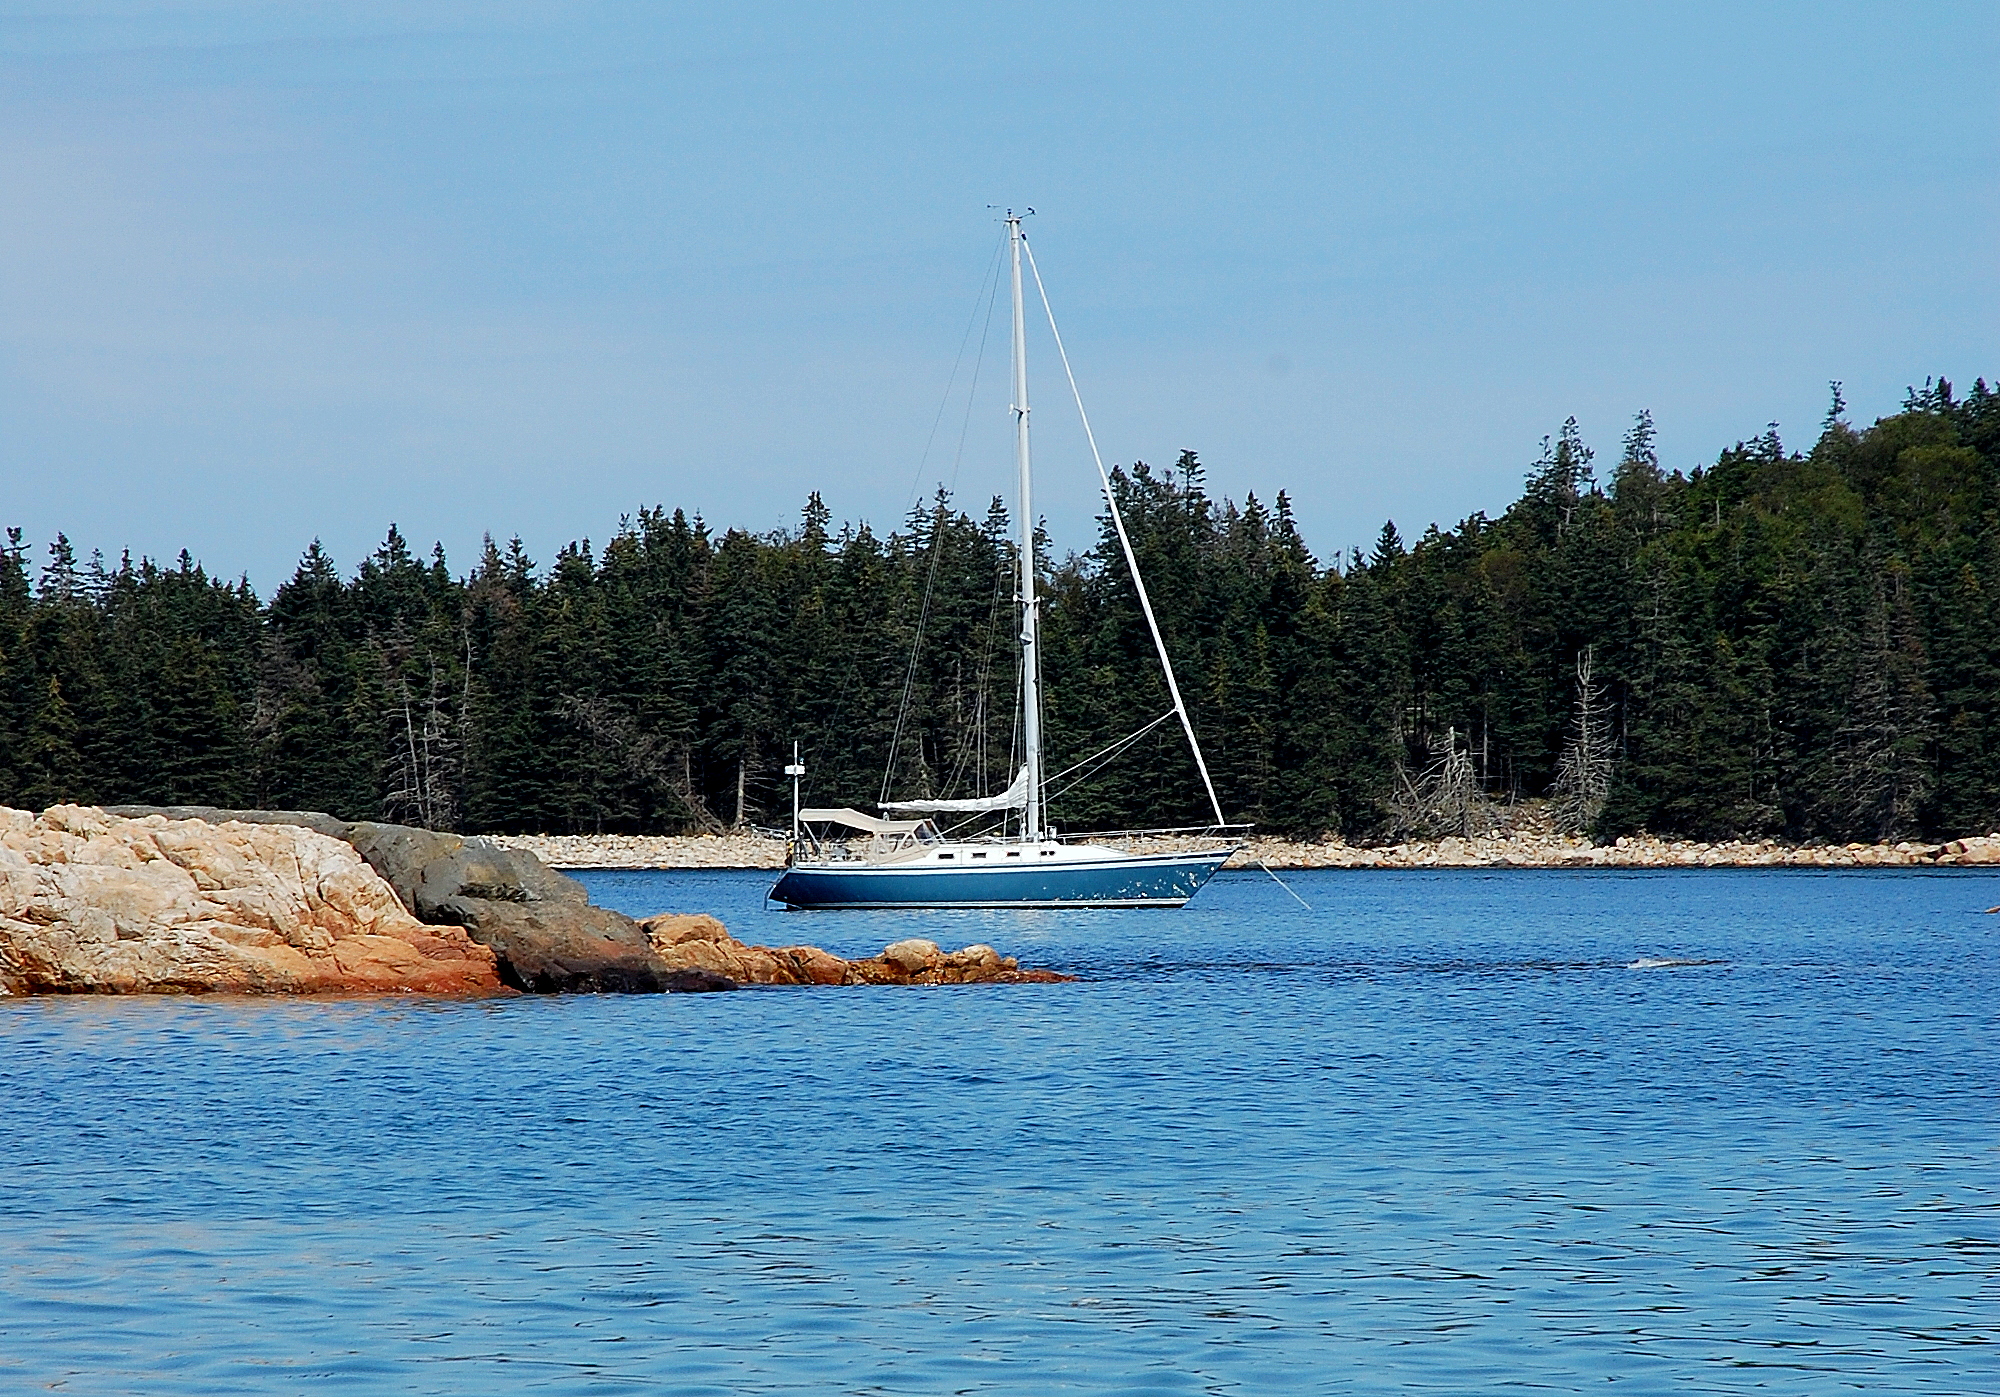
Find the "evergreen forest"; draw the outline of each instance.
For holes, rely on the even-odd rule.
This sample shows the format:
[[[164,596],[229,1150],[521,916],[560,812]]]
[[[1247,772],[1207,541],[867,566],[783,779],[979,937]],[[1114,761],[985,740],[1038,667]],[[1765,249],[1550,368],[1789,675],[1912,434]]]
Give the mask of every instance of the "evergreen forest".
[[[1691,473],[1663,471],[1643,413],[1607,472],[1570,421],[1548,441],[1510,508],[1406,539],[1389,523],[1370,552],[1315,558],[1286,499],[1216,500],[1192,451],[1167,468],[1122,468],[1114,485],[1227,816],[1275,832],[1372,840],[1479,830],[1515,802],[1546,797],[1568,827],[1591,832],[1841,841],[1953,836],[2000,827],[2000,392],[1934,381],[1870,427],[1849,426],[1839,395],[1810,451],[1787,451],[1774,428]],[[545,565],[490,541],[467,572],[413,550],[396,528],[350,577],[314,543],[268,601],[193,562],[80,559],[65,537],[33,556],[15,529],[0,553],[0,802],[32,809],[63,801],[308,809],[470,831],[672,831],[786,823],[792,742],[801,744],[808,802],[872,808],[881,797],[978,795],[1007,785],[1019,754],[1014,547],[1000,502],[975,515],[941,492],[887,534],[833,523],[815,495],[794,528],[718,533],[680,511],[641,509],[600,544],[570,544]],[[1041,561],[1050,773],[1053,821],[1065,830],[1196,825],[1209,817],[1107,515],[1091,552]]]

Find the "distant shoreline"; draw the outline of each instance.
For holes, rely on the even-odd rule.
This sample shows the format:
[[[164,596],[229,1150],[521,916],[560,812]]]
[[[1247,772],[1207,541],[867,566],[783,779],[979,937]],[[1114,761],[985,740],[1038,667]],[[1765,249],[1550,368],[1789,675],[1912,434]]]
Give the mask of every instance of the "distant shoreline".
[[[1309,843],[1257,838],[1230,860],[1229,868],[1256,868],[1260,862],[1275,870],[1462,867],[1466,868],[1917,867],[2000,866],[2000,832],[1941,843],[1906,841],[1893,844],[1792,845],[1771,841],[1707,842],[1628,836],[1609,844],[1537,833],[1406,842],[1390,846],[1356,846],[1338,842]],[[776,870],[784,866],[785,842],[749,834],[659,836],[606,834],[602,835],[493,835],[493,842],[534,853],[548,865],[569,870]]]

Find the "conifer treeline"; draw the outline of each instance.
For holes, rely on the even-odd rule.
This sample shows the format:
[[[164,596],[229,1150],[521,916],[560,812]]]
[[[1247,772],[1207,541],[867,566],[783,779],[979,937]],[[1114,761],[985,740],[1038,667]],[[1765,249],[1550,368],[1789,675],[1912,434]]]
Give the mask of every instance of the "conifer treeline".
[[[1365,838],[1476,822],[1495,802],[1545,795],[1594,831],[1844,839],[1956,834],[2000,826],[2000,400],[1983,382],[1961,399],[1942,381],[1912,393],[1903,411],[1857,432],[1835,407],[1811,452],[1787,453],[1774,430],[1688,475],[1662,472],[1643,413],[1602,483],[1572,421],[1547,445],[1514,506],[1405,543],[1390,524],[1371,553],[1317,562],[1296,531],[1287,501],[1214,502],[1192,452],[1164,473],[1139,464],[1116,478],[1127,521],[1229,816],[1278,830]],[[192,563],[80,562],[60,537],[36,570],[15,530],[0,557],[0,801],[260,805],[474,830],[656,830],[783,822],[791,741],[803,744],[810,801],[871,807],[889,781],[898,793],[963,795],[1006,785],[1018,752],[1013,550],[998,502],[977,521],[941,497],[883,538],[864,525],[835,531],[816,495],[794,531],[715,534],[677,511],[643,510],[601,548],[566,546],[546,569],[491,542],[467,576],[413,554],[397,531],[348,579],[315,544],[268,603]],[[1052,773],[1110,746],[1168,711],[1148,637],[1108,525],[1093,552],[1048,565],[1044,642]],[[1206,807],[1174,723],[1166,722],[1101,770],[1055,780],[1054,817],[1065,828],[1199,823]]]

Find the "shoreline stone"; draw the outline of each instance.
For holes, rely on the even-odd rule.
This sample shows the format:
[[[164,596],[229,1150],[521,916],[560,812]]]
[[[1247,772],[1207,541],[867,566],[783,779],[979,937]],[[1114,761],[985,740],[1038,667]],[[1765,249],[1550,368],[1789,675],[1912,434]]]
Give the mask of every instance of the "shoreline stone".
[[[1645,835],[1625,836],[1601,846],[1583,837],[1500,835],[1404,843],[1384,848],[1357,847],[1335,842],[1313,844],[1256,840],[1231,861],[1230,867],[1252,866],[1260,857],[1274,869],[1343,868],[1605,868],[1610,869],[1794,867],[1798,868],[2000,866],[2000,833],[1935,844],[1904,841],[1893,844],[1797,845],[1768,840],[1711,842],[1663,839]]]
[[[2000,832],[1935,843],[1797,845],[1768,840],[1711,842],[1665,839],[1647,835],[1624,836],[1607,845],[1533,829],[1500,834],[1406,842],[1388,846],[1351,845],[1341,841],[1304,842],[1255,837],[1228,862],[1227,868],[1255,868],[1260,860],[1275,870],[1482,867],[1548,868],[1839,867],[1931,867],[2000,865]],[[487,835],[492,844],[533,854],[555,869],[780,870],[784,865],[785,842],[748,834],[673,836],[613,835]]]

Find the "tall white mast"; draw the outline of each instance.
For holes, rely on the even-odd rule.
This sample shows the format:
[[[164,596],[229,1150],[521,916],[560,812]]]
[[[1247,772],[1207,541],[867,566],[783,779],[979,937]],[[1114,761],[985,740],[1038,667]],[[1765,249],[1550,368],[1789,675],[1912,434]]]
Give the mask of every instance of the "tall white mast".
[[[1031,843],[1040,840],[1042,815],[1041,703],[1038,652],[1038,611],[1035,587],[1035,520],[1032,503],[1022,266],[1023,235],[1020,216],[1009,210],[1006,217],[1010,237],[1013,332],[1013,409],[1016,419],[1016,451],[1019,476],[1020,544],[1020,595],[1023,609],[1021,634],[1027,787],[1023,837]]]

